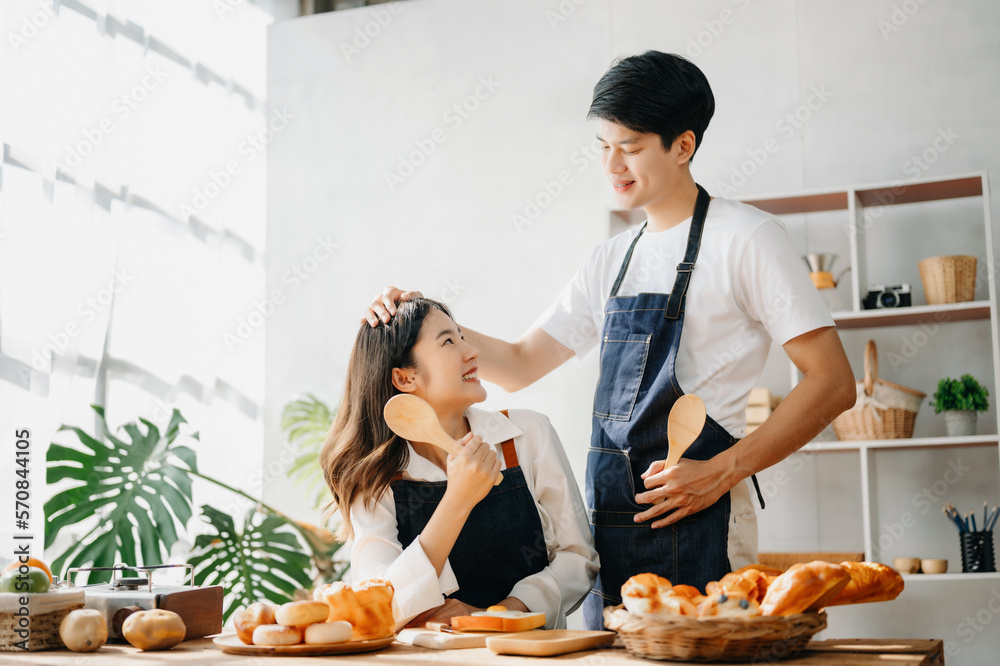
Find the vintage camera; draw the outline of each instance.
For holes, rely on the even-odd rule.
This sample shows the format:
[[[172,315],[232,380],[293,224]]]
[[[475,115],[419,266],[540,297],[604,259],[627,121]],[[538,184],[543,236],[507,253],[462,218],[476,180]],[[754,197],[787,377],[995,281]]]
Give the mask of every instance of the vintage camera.
[[[908,307],[912,305],[911,296],[911,286],[906,283],[892,285],[877,285],[869,287],[868,293],[863,300],[863,309],[874,309]]]
[[[221,632],[223,621],[223,603],[224,591],[221,586],[195,587],[193,569],[190,564],[171,564],[133,567],[123,563],[112,567],[75,568],[68,571],[69,583],[61,583],[73,587],[71,575],[83,571],[113,571],[112,583],[79,586],[85,592],[85,608],[100,610],[105,616],[108,628],[109,639],[123,641],[121,630],[124,621],[130,614],[139,610],[161,609],[172,611],[180,615],[186,626],[185,641]],[[170,585],[152,584],[153,570],[182,567],[190,574],[190,585]],[[135,572],[138,576],[116,576],[126,571]]]

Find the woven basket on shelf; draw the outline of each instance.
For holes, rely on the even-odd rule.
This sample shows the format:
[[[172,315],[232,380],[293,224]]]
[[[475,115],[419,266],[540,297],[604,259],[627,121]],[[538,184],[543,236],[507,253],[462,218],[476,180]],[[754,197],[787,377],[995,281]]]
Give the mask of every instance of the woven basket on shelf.
[[[604,620],[607,628],[618,632],[629,653],[650,659],[692,662],[718,662],[769,663],[794,656],[802,650],[813,635],[826,627],[826,613],[806,613],[783,617],[760,616],[748,618],[714,617],[698,618],[680,615],[669,619],[636,617],[620,606],[604,608]]]
[[[963,302],[968,302],[974,300],[977,259],[973,256],[961,255],[935,256],[921,260],[918,265],[921,278],[924,287],[927,303],[932,305]]]
[[[71,611],[84,607],[85,595],[83,589],[75,589],[27,595],[29,601],[27,623],[27,639],[18,632],[25,628],[22,624],[23,617],[17,614],[21,611],[18,597],[11,593],[0,594],[0,652],[22,652],[26,646],[27,651],[34,651],[65,648],[64,644],[59,635],[59,628],[62,621]]]
[[[852,408],[844,412],[833,421],[834,430],[839,440],[865,440],[910,438],[913,433],[916,415],[926,394],[879,378],[877,350],[874,340],[867,343],[864,364],[865,378],[857,382],[857,402]]]

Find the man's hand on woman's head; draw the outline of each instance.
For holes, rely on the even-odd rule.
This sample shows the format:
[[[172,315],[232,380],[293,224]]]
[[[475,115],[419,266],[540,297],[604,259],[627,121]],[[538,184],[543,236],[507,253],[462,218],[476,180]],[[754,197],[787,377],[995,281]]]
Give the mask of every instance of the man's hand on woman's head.
[[[396,311],[396,303],[422,297],[422,293],[418,291],[405,291],[392,286],[386,286],[381,293],[374,295],[372,304],[366,309],[362,322],[366,321],[373,327],[377,327],[380,323],[387,323]]]

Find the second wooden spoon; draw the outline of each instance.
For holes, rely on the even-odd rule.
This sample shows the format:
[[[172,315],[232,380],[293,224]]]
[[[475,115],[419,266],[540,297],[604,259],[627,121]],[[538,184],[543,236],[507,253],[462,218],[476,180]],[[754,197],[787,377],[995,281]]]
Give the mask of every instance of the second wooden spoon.
[[[700,435],[706,421],[706,410],[703,400],[696,395],[686,394],[675,401],[668,417],[668,429],[667,429],[669,448],[668,456],[664,463],[664,469],[676,465],[689,447]],[[663,498],[658,498],[653,504],[661,503]]]

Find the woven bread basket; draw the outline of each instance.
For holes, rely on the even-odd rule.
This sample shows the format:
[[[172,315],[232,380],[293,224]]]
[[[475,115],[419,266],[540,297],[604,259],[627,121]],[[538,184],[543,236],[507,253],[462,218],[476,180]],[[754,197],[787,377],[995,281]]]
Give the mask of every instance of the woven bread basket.
[[[18,594],[0,594],[0,652],[16,652],[60,649],[65,647],[59,635],[59,628],[62,621],[71,611],[84,607],[85,595],[82,589],[25,595],[28,599],[28,617],[23,617]]]
[[[834,431],[839,440],[866,440],[912,438],[917,413],[926,394],[879,378],[877,349],[874,340],[869,340],[866,346],[864,365],[865,377],[857,382],[857,400],[854,406],[837,417],[833,422]]]
[[[975,256],[961,255],[929,257],[920,261],[918,265],[928,304],[932,305],[974,301],[977,260]]]
[[[606,627],[617,632],[630,654],[656,660],[695,662],[716,662],[769,663],[794,656],[802,651],[812,636],[826,627],[826,613],[806,613],[782,617],[762,616],[748,618],[716,617],[699,618],[680,615],[668,618],[651,618],[634,616],[620,606],[605,608],[603,612]]]

